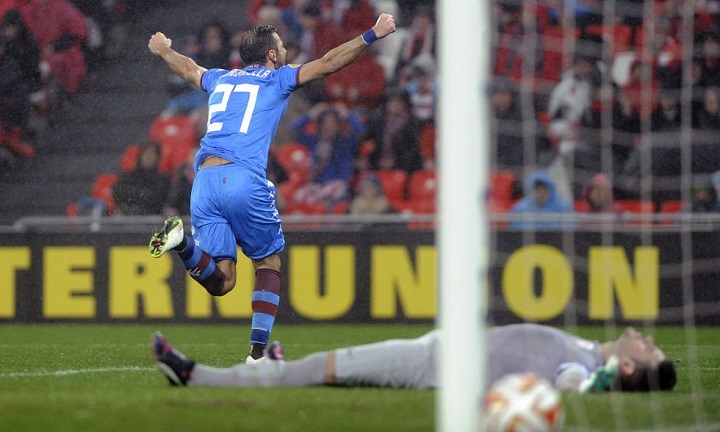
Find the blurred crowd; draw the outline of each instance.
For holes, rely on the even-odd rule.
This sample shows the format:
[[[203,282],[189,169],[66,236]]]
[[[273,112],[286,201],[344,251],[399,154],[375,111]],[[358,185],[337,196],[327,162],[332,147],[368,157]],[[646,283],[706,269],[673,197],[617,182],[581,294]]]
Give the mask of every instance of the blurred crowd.
[[[0,167],[7,169],[18,159],[35,157],[36,143],[39,134],[52,123],[63,103],[79,91],[88,78],[88,73],[119,56],[127,36],[126,23],[132,20],[149,7],[152,2],[137,0],[0,0]]]
[[[616,214],[718,208],[714,179],[720,179],[720,152],[715,151],[720,121],[720,1],[636,0],[493,0],[492,81],[488,93],[494,119],[489,199],[492,212],[592,212]],[[242,68],[237,49],[239,36],[252,25],[273,24],[283,39],[289,63],[302,63],[318,58],[334,46],[355,37],[371,26],[380,11],[398,16],[398,33],[374,44],[351,66],[294,93],[271,148],[268,176],[278,187],[278,206],[286,214],[378,214],[392,212],[435,213],[435,119],[438,88],[434,0],[250,0],[243,27],[231,27],[222,19],[199,23],[197,30],[175,38],[175,48],[206,68]],[[88,0],[3,0],[0,9],[3,18],[0,49],[3,108],[0,150],[14,157],[34,156],[29,113],[49,116],[57,99],[69,97],[84,83],[88,69],[115,56],[124,37],[123,23],[143,12],[148,2],[121,0],[96,2]],[[93,204],[101,203],[105,214],[187,214],[187,199],[193,178],[190,162],[207,123],[207,95],[168,74],[166,107],[155,117],[146,143],[128,145],[121,158],[121,173],[101,176],[93,187]],[[680,190],[680,175],[693,175],[691,191]],[[87,212],[86,201],[72,204],[69,213]]]
[[[492,103],[495,120],[494,170],[508,170],[524,182],[511,193],[497,197],[492,204],[496,211],[640,213],[693,211],[715,211],[718,188],[711,178],[720,179],[720,154],[717,150],[720,127],[720,2],[713,0],[690,1],[668,0],[544,0],[531,1],[496,0]],[[604,204],[593,203],[592,194],[602,195]],[[690,191],[681,189],[687,183],[694,185]],[[690,182],[681,182],[682,176],[692,176]]]
[[[243,68],[237,49],[239,36],[251,26],[269,24],[277,28],[287,51],[287,63],[304,63],[320,57],[329,50],[359,35],[373,25],[380,11],[397,16],[399,27],[397,34],[376,43],[349,67],[321,81],[312,83],[293,94],[271,148],[267,177],[278,185],[278,207],[286,214],[318,214],[337,213],[376,214],[404,211],[418,206],[410,203],[408,188],[415,173],[423,172],[414,182],[428,213],[434,211],[434,124],[436,89],[436,36],[434,26],[434,1],[361,0],[251,0],[249,4],[246,24],[239,28],[232,28],[219,19],[202,23],[196,32],[174,37],[176,49],[206,68]],[[128,145],[122,157],[120,173],[101,176],[93,189],[94,200],[72,203],[70,214],[87,214],[103,204],[102,213],[123,214],[188,214],[188,197],[193,178],[192,159],[207,124],[207,94],[168,73],[166,83],[168,98],[165,108],[155,118],[146,143]]]

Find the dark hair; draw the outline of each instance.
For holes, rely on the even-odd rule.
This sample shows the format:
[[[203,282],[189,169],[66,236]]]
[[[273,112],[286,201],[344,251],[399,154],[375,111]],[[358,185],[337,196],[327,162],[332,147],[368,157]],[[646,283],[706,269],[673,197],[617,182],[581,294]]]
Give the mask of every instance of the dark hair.
[[[160,163],[162,156],[162,149],[159,143],[152,141],[142,141],[138,146],[139,149],[138,156],[135,167],[136,170],[142,170],[147,169],[141,166],[141,158],[144,153],[151,150],[155,153],[156,157],[155,165],[149,169],[157,169]]]
[[[408,93],[404,89],[397,87],[391,87],[385,90],[383,97],[383,101],[386,105],[391,99],[397,99],[401,101],[409,110],[412,105],[410,97]]]
[[[21,15],[18,10],[14,9],[8,9],[3,17],[0,26],[3,28],[10,25],[26,26],[25,25]]]
[[[207,23],[202,27],[198,33],[197,40],[201,42],[204,42],[206,32],[211,29],[214,28],[218,29],[220,33],[220,37],[222,41],[222,45],[224,46],[228,44],[230,40],[230,34],[222,22],[218,21],[212,21]]]
[[[303,16],[309,16],[315,18],[319,18],[321,15],[321,10],[317,5],[311,4],[303,8],[302,13]]]
[[[675,367],[673,362],[669,360],[664,360],[659,363],[657,367],[653,368],[645,364],[637,364],[633,373],[625,376],[620,375],[616,383],[616,390],[628,392],[670,391],[676,386],[677,377]]]
[[[241,38],[239,48],[239,53],[243,63],[247,66],[254,64],[260,64],[264,65],[269,51],[278,49],[277,43],[273,35],[277,31],[275,27],[271,25],[263,25],[252,28],[244,33]]]

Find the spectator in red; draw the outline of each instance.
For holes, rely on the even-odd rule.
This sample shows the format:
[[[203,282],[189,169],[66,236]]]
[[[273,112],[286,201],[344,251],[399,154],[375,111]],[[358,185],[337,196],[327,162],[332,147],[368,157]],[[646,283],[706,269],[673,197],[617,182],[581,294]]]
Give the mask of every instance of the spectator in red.
[[[322,15],[325,20],[331,22],[343,31],[346,39],[354,37],[358,34],[363,33],[366,29],[368,22],[373,22],[376,18],[375,10],[368,0],[323,0],[321,4]]]
[[[700,38],[701,59],[700,68],[700,78],[698,84],[701,87],[720,86],[720,30],[706,31]]]
[[[682,44],[671,35],[671,23],[666,17],[658,17],[654,20],[646,20],[643,30],[640,34],[639,39],[639,43],[637,43],[639,60],[651,64],[658,79],[663,87],[679,87],[681,78],[681,68],[683,49]]]
[[[660,84],[655,77],[651,65],[638,60],[632,62],[628,81],[622,88],[622,95],[628,102],[633,110],[639,114],[641,118],[647,118],[657,105],[657,101]]]
[[[587,203],[587,208],[581,211],[588,213],[607,213],[622,214],[624,210],[614,199],[612,186],[607,176],[603,173],[599,173],[594,175],[590,181],[584,187],[582,193],[583,200]]]
[[[371,50],[366,50],[354,63],[342,70],[324,79],[324,88],[327,101],[331,103],[340,103],[352,110],[357,110],[361,113],[376,109],[384,91],[386,83],[383,66],[375,58]]]
[[[423,163],[419,148],[420,123],[411,114],[411,105],[407,93],[398,89],[393,89],[386,92],[385,103],[372,114],[368,120],[365,137],[361,141],[369,140],[372,144],[371,149],[366,153],[362,153],[358,156],[357,163],[359,170],[380,170],[400,169],[410,173],[422,169]]]
[[[18,10],[30,0],[0,0],[0,18],[4,16],[6,12],[12,9]]]
[[[421,6],[416,8],[413,14],[411,23],[408,29],[408,34],[401,48],[399,60],[397,63],[397,70],[400,74],[406,66],[410,65],[415,58],[424,54],[435,57],[436,39],[434,20],[432,11],[429,7]]]
[[[302,30],[299,42],[302,51],[307,54],[310,58],[318,58],[324,55],[331,49],[343,42],[343,34],[341,30],[331,22],[324,20],[321,15],[321,11],[318,6],[311,4],[303,9],[299,22]]]
[[[63,90],[68,93],[76,93],[85,80],[87,71],[83,49],[83,45],[88,35],[88,31],[85,18],[82,14],[73,4],[66,0],[28,0],[20,11],[30,30],[39,42],[42,58],[48,64],[51,74]]]
[[[523,70],[522,63],[523,30],[520,20],[520,6],[496,3],[495,8],[498,23],[497,36],[497,43],[495,55],[495,64],[493,70],[493,75],[498,76],[509,77],[518,83],[522,77]]]

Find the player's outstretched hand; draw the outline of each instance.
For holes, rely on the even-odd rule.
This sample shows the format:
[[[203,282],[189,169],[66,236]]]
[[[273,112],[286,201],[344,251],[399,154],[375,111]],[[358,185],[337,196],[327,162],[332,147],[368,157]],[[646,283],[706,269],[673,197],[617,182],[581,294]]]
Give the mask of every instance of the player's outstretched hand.
[[[383,13],[381,13],[373,29],[378,39],[381,39],[392,33],[396,31],[396,24],[394,19],[392,15]]]
[[[618,376],[619,372],[619,362],[617,356],[611,356],[605,365],[598,368],[590,375],[590,377],[582,381],[579,389],[581,394],[592,393],[599,393],[611,391]]]
[[[170,50],[172,41],[168,38],[161,32],[158,32],[152,35],[148,43],[148,47],[151,53],[159,56]]]

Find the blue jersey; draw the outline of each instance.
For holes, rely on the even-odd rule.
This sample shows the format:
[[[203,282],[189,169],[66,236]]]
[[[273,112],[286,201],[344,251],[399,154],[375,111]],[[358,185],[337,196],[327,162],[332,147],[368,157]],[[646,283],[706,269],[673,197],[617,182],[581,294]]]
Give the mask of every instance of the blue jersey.
[[[207,131],[195,160],[195,172],[203,161],[210,156],[218,156],[242,166],[264,177],[267,164],[269,148],[292,92],[299,87],[298,78],[300,65],[284,66],[276,70],[254,65],[243,69],[226,70],[222,69],[211,69],[204,73],[201,79],[201,87],[209,93]]]

